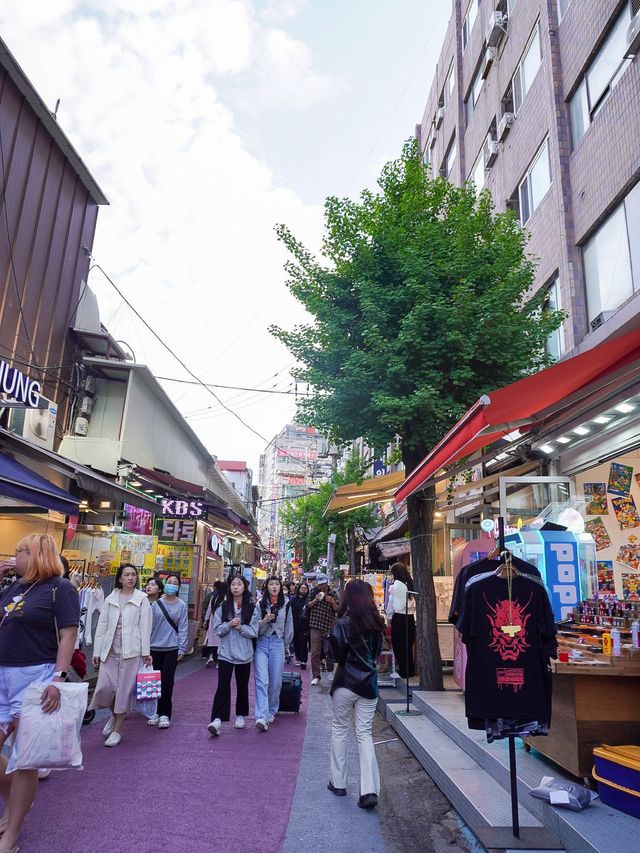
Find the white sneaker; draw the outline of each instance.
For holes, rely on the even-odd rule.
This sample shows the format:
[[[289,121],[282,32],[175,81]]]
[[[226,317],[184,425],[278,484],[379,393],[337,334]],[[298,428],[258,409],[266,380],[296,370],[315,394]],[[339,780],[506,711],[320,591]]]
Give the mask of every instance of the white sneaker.
[[[51,774],[51,769],[49,768],[45,768],[43,769],[39,769],[38,772],[38,779],[41,780],[49,778]]]
[[[242,716],[236,716],[235,723],[235,728],[238,729],[244,729],[245,727],[245,718]]]
[[[154,714],[153,716],[149,718],[147,724],[150,726],[157,726],[160,718],[159,718],[158,714]]]
[[[271,724],[274,722],[275,718],[275,716],[274,715],[270,715],[268,718],[268,723]]]
[[[115,724],[115,718],[112,714],[104,727],[102,733],[103,737],[108,738],[114,730]]]
[[[106,747],[115,747],[120,743],[121,739],[121,735],[113,730],[104,743]]]
[[[210,734],[214,736],[220,736],[221,722],[220,718],[215,718],[207,727]]]
[[[213,657],[209,657],[206,661],[205,665],[206,667],[210,667],[215,663]]]
[[[268,731],[268,723],[266,720],[262,719],[257,719],[255,725],[258,730],[259,731],[264,732]]]
[[[320,685],[320,678],[313,678],[311,682],[311,686],[317,686],[319,683]]]
[[[158,728],[161,729],[165,729],[169,727],[170,725],[170,721],[168,717],[163,715],[159,717],[158,724]]]

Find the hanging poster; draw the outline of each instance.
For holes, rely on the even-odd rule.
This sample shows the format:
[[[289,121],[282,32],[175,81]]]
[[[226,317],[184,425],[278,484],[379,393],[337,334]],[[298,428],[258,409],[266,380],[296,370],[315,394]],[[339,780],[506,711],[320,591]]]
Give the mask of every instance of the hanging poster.
[[[640,569],[640,545],[630,542],[620,546],[616,559],[617,562],[631,569],[637,570]]]
[[[611,546],[611,540],[601,517],[597,517],[585,523],[585,530],[592,535],[595,541],[596,551],[601,551]]]
[[[621,530],[636,528],[640,526],[640,518],[633,497],[629,495],[628,497],[611,498],[612,505]]]
[[[606,483],[584,483],[584,494],[587,502],[586,511],[586,515],[593,516],[604,515],[608,515],[608,504],[606,492]]]
[[[615,595],[615,589],[613,567],[613,561],[597,561],[598,592],[599,598]]]
[[[629,496],[633,471],[633,467],[618,463],[611,463],[607,492],[621,496]]]
[[[640,574],[622,573],[623,596],[625,600],[638,601],[640,600]]]

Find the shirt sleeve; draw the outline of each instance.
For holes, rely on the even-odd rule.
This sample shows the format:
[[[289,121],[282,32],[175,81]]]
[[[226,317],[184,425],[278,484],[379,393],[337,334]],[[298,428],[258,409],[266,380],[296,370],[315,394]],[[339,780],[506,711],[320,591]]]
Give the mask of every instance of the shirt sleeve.
[[[55,597],[54,612],[58,628],[72,627],[78,627],[80,620],[80,602],[78,593],[74,586],[66,579],[62,579],[55,587]]]
[[[182,601],[183,605],[180,610],[180,614],[178,624],[178,631],[179,653],[184,655],[187,650],[188,628],[188,608]]]

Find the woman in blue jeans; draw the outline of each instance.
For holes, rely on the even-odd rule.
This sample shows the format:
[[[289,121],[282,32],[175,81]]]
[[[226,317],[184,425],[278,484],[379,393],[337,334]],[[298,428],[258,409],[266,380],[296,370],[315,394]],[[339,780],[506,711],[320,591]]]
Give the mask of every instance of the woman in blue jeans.
[[[261,615],[254,660],[256,729],[265,733],[277,714],[285,660],[285,649],[288,649],[293,637],[293,619],[289,604],[285,596],[281,580],[272,576],[268,581],[259,605]]]

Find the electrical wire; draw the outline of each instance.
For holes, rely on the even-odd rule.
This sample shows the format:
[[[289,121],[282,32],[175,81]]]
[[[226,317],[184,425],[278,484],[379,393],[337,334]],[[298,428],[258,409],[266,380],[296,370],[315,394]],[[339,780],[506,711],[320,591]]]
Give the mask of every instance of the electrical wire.
[[[231,390],[246,391],[257,393],[294,395],[301,396],[314,396],[311,394],[305,394],[294,391],[266,389],[255,388],[239,386],[234,386],[212,383],[203,383],[190,380],[185,380],[171,377],[159,376],[156,379],[184,384],[197,385],[205,385],[205,387]],[[196,413],[193,411],[192,415]]]

